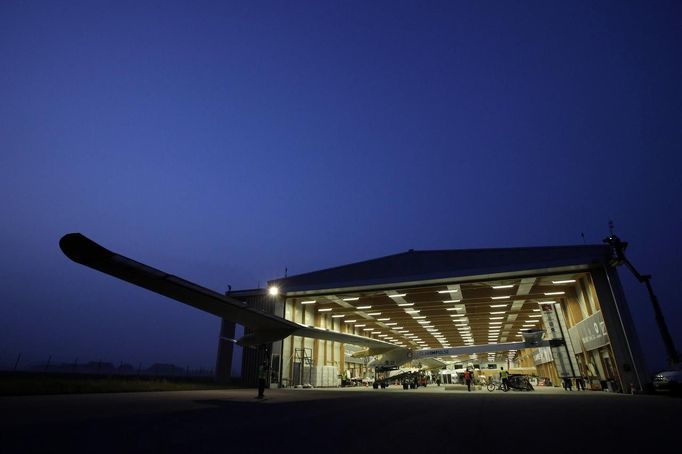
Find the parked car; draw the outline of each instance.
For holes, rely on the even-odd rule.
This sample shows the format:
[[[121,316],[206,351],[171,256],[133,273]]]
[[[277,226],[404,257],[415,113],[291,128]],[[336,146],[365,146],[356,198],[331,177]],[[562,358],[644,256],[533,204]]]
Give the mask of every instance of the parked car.
[[[666,371],[663,371],[656,374],[653,381],[654,389],[657,391],[668,391],[672,393],[682,393],[682,370],[670,370]]]

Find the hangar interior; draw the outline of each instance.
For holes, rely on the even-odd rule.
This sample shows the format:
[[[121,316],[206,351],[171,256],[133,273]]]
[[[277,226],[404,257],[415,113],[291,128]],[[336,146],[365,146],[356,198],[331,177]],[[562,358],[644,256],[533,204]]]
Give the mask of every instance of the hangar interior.
[[[643,360],[615,268],[609,266],[610,252],[604,245],[540,248],[519,248],[455,251],[414,251],[272,281],[268,288],[280,290],[277,295],[267,294],[266,290],[251,291],[247,299],[272,313],[305,325],[378,339],[414,350],[488,345],[490,352],[436,357],[442,364],[423,374],[431,380],[449,383],[460,381],[463,369],[470,368],[477,382],[497,377],[501,366],[513,374],[529,375],[539,385],[560,386],[562,379],[584,377],[587,388],[623,392],[642,387],[639,371],[643,368]],[[270,346],[271,386],[298,386],[331,387],[343,385],[366,385],[379,376],[368,366],[369,358],[351,356],[364,348],[333,341],[291,336]],[[542,328],[547,338],[564,338],[564,348],[541,347],[495,351],[501,344],[522,341],[522,329]],[[424,364],[408,363],[399,371],[384,373],[383,378],[408,370],[416,370]],[[252,369],[255,359],[242,366]]]

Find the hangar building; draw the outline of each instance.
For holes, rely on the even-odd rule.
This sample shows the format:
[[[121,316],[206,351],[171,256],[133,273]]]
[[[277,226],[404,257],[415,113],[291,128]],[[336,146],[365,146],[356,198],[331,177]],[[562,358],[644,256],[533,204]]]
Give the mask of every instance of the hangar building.
[[[240,299],[255,307],[295,322],[340,332],[372,337],[413,349],[489,345],[491,352],[437,358],[445,364],[438,373],[444,381],[455,380],[462,369],[471,366],[479,377],[494,376],[500,367],[542,378],[556,385],[563,378],[585,377],[589,387],[624,392],[643,389],[648,381],[644,360],[609,245],[581,245],[577,246],[456,250],[411,251],[270,281],[267,289],[230,292],[229,296]],[[218,380],[255,384],[257,364],[266,357],[270,362],[270,387],[311,385],[321,387],[362,380],[370,376],[367,358],[351,356],[361,348],[338,342],[291,336],[273,343],[268,349],[243,349],[228,340],[239,337],[241,327],[223,318],[217,358]],[[520,349],[515,351],[492,351],[497,344],[520,341],[522,329],[541,327],[549,338],[564,338],[565,346]]]

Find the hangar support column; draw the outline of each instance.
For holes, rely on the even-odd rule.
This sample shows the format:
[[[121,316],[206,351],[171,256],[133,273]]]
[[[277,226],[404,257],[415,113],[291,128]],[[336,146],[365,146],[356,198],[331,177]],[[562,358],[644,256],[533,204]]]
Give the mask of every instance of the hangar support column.
[[[632,319],[616,269],[605,266],[601,268],[591,269],[591,273],[596,293],[607,328],[612,351],[615,356],[615,365],[621,378],[621,389],[625,392],[631,392],[630,385],[634,385],[639,390],[644,390],[648,383],[644,357],[641,350]]]
[[[218,345],[218,350],[215,372],[215,378],[218,383],[230,383],[231,379],[232,359],[233,358],[234,344],[230,339],[234,339],[235,333],[235,323],[226,319],[222,319]]]

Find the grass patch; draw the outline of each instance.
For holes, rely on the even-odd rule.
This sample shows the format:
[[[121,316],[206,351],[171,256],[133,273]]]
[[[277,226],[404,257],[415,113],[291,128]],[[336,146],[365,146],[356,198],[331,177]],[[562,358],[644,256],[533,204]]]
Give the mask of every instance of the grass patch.
[[[59,394],[138,392],[225,389],[230,387],[210,382],[168,380],[161,378],[115,377],[96,377],[88,376],[84,377],[63,375],[33,374],[31,375],[22,375],[0,376],[0,395],[8,396],[13,395],[34,395]]]

